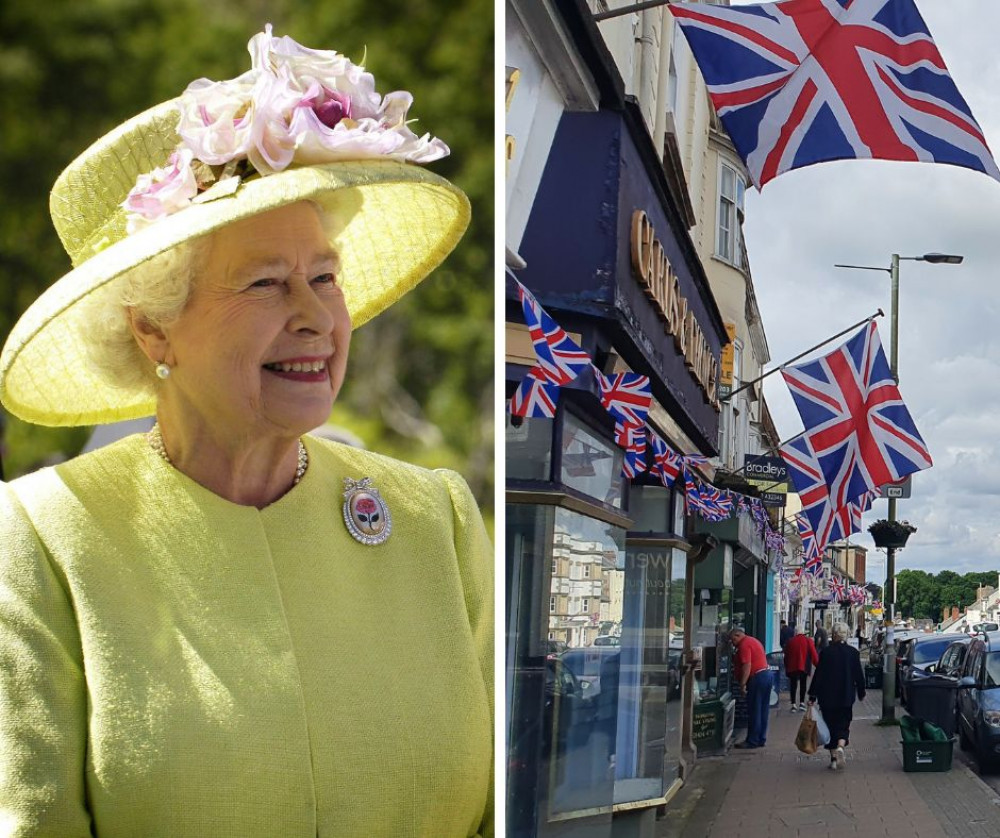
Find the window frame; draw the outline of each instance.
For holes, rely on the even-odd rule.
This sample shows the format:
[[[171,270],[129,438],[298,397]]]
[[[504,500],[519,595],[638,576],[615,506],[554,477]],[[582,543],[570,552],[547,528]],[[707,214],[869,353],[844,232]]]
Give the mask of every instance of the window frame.
[[[743,270],[741,249],[742,243],[742,220],[745,214],[745,197],[747,184],[745,178],[738,169],[720,156],[716,194],[715,257],[735,268]],[[733,181],[732,195],[725,194],[724,187],[726,174],[731,174]],[[728,225],[724,231],[723,222],[723,202],[729,205],[724,217]],[[727,246],[723,247],[723,234],[727,234]]]

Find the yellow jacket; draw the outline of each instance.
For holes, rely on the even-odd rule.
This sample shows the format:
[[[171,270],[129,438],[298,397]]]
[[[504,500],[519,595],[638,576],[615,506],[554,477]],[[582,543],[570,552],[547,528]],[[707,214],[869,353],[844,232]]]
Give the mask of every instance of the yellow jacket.
[[[300,484],[265,510],[232,504],[198,485],[158,458],[139,435],[0,487],[0,835],[119,838],[317,838],[492,836],[492,550],[470,492],[458,474],[428,471],[364,451],[307,437],[310,466]],[[393,518],[393,533],[383,545],[365,547],[350,536],[342,519],[343,479],[367,477],[380,492]]]

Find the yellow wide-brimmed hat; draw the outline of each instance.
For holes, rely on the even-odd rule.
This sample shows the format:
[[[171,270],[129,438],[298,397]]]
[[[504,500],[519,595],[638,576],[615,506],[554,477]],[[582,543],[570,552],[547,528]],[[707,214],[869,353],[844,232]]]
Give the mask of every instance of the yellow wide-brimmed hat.
[[[182,96],[141,113],[93,144],[63,172],[52,190],[50,206],[53,222],[75,267],[40,296],[15,325],[0,355],[0,402],[17,417],[43,425],[64,426],[97,424],[150,415],[157,406],[147,391],[112,386],[93,368],[84,345],[91,327],[83,301],[130,270],[173,247],[240,220],[307,199],[321,205],[332,223],[331,243],[340,257],[339,279],[355,328],[378,314],[425,278],[457,244],[468,224],[471,211],[466,196],[448,181],[416,165],[448,154],[447,146],[435,138],[415,136],[404,121],[410,94],[376,95],[372,77],[334,52],[308,50],[288,38],[271,38],[270,27],[249,42],[254,69],[230,82],[195,81]]]

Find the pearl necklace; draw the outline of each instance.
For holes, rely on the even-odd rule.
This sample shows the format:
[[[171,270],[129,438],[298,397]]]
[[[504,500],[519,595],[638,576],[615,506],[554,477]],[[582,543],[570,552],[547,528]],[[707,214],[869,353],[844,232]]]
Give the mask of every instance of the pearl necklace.
[[[175,467],[166,450],[159,426],[157,422],[147,434],[147,441],[154,452],[170,466]],[[304,444],[300,438],[298,442],[297,465],[292,485],[298,485],[305,473],[309,464],[309,457]]]

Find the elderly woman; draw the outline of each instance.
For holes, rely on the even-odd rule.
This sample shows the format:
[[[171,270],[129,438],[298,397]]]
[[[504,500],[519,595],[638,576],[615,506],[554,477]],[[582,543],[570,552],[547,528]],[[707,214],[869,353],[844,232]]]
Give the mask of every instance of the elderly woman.
[[[810,705],[818,700],[823,717],[830,731],[830,740],[826,747],[830,753],[830,770],[842,770],[846,766],[844,747],[848,745],[854,699],[863,700],[866,694],[864,675],[861,665],[859,651],[846,643],[850,633],[849,625],[838,621],[832,627],[830,644],[820,652],[818,664],[809,688]]]
[[[76,268],[44,294],[15,327],[0,359],[0,396],[11,413],[47,425],[89,424],[156,413],[154,430],[13,482],[0,490],[0,834],[23,836],[339,836],[492,836],[492,551],[471,494],[458,474],[435,472],[305,435],[327,419],[345,375],[352,326],[371,318],[420,281],[454,246],[468,222],[468,202],[455,187],[414,165],[447,154],[445,144],[407,129],[408,93],[378,97],[371,76],[335,53],[310,51],[268,29],[250,42],[253,69],[232,82],[195,82],[182,97],[138,116],[92,146],[64,172],[52,193],[53,218]]]

